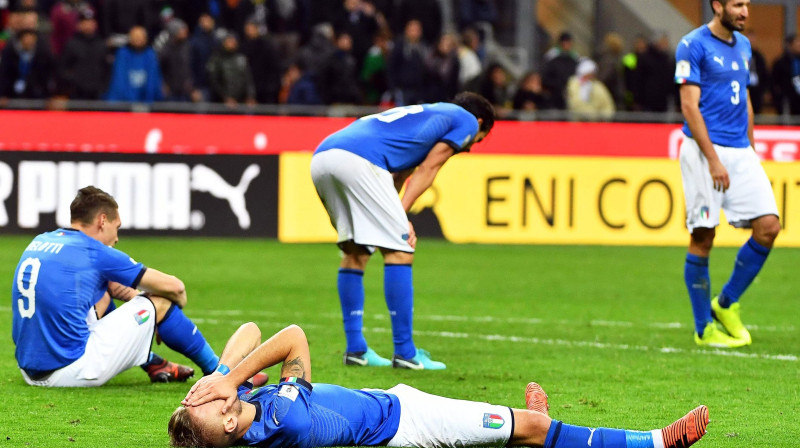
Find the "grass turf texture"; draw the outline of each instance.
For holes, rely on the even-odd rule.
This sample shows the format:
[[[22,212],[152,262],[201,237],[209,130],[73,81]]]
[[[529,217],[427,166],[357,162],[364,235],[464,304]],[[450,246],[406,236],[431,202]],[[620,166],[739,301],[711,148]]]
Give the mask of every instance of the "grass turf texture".
[[[284,245],[273,241],[133,238],[123,236],[119,248],[145,264],[176,275],[186,282],[189,300],[186,311],[218,352],[237,325],[250,319],[260,325],[265,336],[293,322],[303,326],[311,342],[313,381],[337,383],[345,386],[386,388],[400,382],[437,394],[524,408],[524,387],[529,380],[538,381],[550,395],[551,416],[574,424],[647,430],[664,426],[699,404],[709,405],[712,422],[700,447],[795,447],[800,436],[800,325],[797,321],[799,250],[779,248],[772,253],[765,268],[744,297],[744,322],[753,327],[753,346],[733,351],[698,350],[692,339],[692,318],[683,280],[684,248],[456,245],[438,241],[421,241],[415,262],[415,341],[449,366],[444,372],[418,372],[342,367],[341,358],[344,345],[335,282],[339,254],[333,245]],[[0,353],[0,446],[39,447],[166,447],[166,420],[189,388],[187,384],[152,384],[138,367],[125,372],[103,387],[91,389],[41,389],[25,385],[17,369],[11,337],[10,299],[0,305],[0,333],[6,337]],[[382,295],[382,260],[375,260],[367,267],[365,323],[369,344],[383,356],[392,356],[390,325]],[[10,291],[13,269],[30,237],[0,236],[0,290]],[[717,247],[711,259],[712,290],[716,293],[727,279],[737,250]],[[188,363],[186,359],[161,345],[153,350],[171,360]],[[268,371],[273,381],[279,376],[277,367]]]

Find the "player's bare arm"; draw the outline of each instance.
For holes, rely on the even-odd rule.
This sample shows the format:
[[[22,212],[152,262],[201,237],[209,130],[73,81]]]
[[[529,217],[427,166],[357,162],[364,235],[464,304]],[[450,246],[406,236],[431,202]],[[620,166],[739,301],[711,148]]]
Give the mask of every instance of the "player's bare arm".
[[[423,161],[417,168],[406,187],[406,191],[402,199],[402,205],[407,213],[413,204],[432,184],[436,176],[441,168],[448,159],[455,154],[453,148],[446,143],[442,142],[437,142]]]
[[[186,305],[187,299],[185,287],[183,282],[175,276],[169,275],[152,268],[147,268],[140,281],[138,288],[145,292],[160,296],[174,303],[182,308]]]
[[[142,292],[134,288],[129,287],[113,281],[109,281],[108,289],[108,293],[111,298],[119,300],[126,302],[132,299],[137,296]]]
[[[223,414],[235,402],[238,386],[263,369],[282,363],[282,376],[286,372],[310,382],[311,378],[311,364],[307,338],[303,330],[298,325],[290,325],[274,335],[255,349],[249,354],[225,376],[211,375],[201,378],[190,390],[186,397],[181,403],[185,406],[198,406],[217,399],[222,399],[226,402],[222,409]]]
[[[413,172],[415,168],[409,168],[409,169],[394,173],[392,173],[395,189],[399,192],[401,191],[403,186],[405,182],[408,178]]]
[[[751,97],[748,93],[747,98],[748,122],[748,138],[750,142],[751,147],[755,150],[754,127],[754,112],[753,107],[751,101]]]
[[[689,128],[694,138],[707,160],[715,189],[721,191],[726,191],[730,184],[728,172],[721,162],[716,152],[710,139],[704,119],[700,111],[699,104],[701,91],[700,87],[696,85],[687,84],[680,87],[681,108]]]

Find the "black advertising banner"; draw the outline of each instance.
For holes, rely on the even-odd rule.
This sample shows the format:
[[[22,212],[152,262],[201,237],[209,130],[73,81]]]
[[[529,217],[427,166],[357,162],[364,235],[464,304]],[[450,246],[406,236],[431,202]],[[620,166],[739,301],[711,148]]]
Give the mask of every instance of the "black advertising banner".
[[[234,236],[277,237],[277,221],[278,156],[145,154],[33,152],[0,151],[0,233],[38,233],[69,225],[69,206],[78,189],[88,185],[94,185],[112,194],[118,202],[124,232],[131,235]]]

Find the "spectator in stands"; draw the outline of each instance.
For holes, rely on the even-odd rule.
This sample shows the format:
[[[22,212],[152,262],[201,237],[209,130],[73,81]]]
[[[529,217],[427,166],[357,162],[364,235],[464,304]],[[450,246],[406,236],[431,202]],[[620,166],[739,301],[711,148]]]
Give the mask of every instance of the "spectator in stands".
[[[45,46],[38,45],[39,38],[36,31],[29,29],[24,29],[17,32],[15,39],[5,47],[0,58],[0,102],[4,102],[8,99],[46,99],[52,92],[53,86],[51,74],[53,73],[53,62],[52,57]]]
[[[542,71],[542,77],[545,89],[551,94],[553,108],[562,110],[566,108],[564,93],[567,82],[570,77],[574,75],[577,65],[577,56],[573,49],[574,41],[572,34],[568,32],[562,32],[559,36],[557,45],[546,52],[544,57],[545,61]]]
[[[241,33],[247,20],[252,17],[255,12],[254,3],[250,0],[218,0],[217,3],[219,6],[219,14],[216,19],[218,26],[225,29],[230,32]]]
[[[128,45],[122,47],[117,50],[112,68],[111,78],[108,91],[105,95],[105,99],[112,101],[148,102],[158,101],[163,98],[161,73],[156,53],[148,44],[147,32],[143,26],[133,26],[129,32]]]
[[[110,66],[110,57],[104,39],[97,34],[98,25],[94,13],[91,9],[84,9],[81,13],[77,26],[77,31],[67,42],[61,55],[59,63],[60,92],[73,99],[92,100],[98,100],[107,89]]]
[[[282,103],[296,105],[319,105],[323,104],[315,83],[310,74],[305,71],[300,63],[293,63],[287,69],[282,78],[282,87],[279,96],[279,102]]]
[[[406,25],[403,35],[396,41],[390,57],[388,66],[389,84],[395,104],[399,106],[418,104],[424,102],[424,96],[426,92],[425,59],[429,50],[422,40],[423,30],[421,22],[417,20],[410,20]]]
[[[640,68],[640,61],[642,57],[648,49],[649,43],[646,37],[642,35],[637,35],[634,40],[633,45],[633,49],[622,58],[623,67],[624,101],[626,108],[633,111],[642,110],[643,86],[643,81]]]
[[[641,82],[641,93],[639,102],[641,110],[653,112],[666,112],[670,104],[670,100],[675,98],[676,86],[674,82],[675,66],[673,51],[670,46],[667,34],[661,34],[653,43],[649,45],[645,53],[640,56],[638,69]]]
[[[750,82],[748,89],[754,113],[758,114],[762,113],[764,106],[766,94],[770,93],[771,83],[769,69],[765,57],[758,47],[758,37],[755,31],[751,29],[748,31],[747,36],[751,43],[752,53],[752,57],[749,64],[750,78]]]
[[[526,111],[543,110],[551,108],[550,99],[548,93],[543,89],[541,74],[534,71],[526,74],[519,82],[513,100],[513,109],[517,110]]]
[[[578,63],[575,75],[569,79],[567,87],[567,101],[568,109],[577,120],[593,120],[602,119],[606,120],[612,118],[615,111],[614,103],[610,93],[603,83],[596,79],[597,66],[591,59],[585,58]]]
[[[333,18],[332,23],[337,34],[345,33],[350,36],[352,43],[352,53],[357,62],[358,70],[360,70],[367,52],[373,42],[373,37],[379,30],[378,22],[376,18],[376,11],[373,4],[364,0],[344,0],[343,4],[344,8],[339,15]]]
[[[483,96],[492,104],[498,117],[502,118],[508,115],[509,110],[513,107],[511,89],[511,85],[507,71],[500,63],[494,63],[489,66],[484,75],[479,92]]]
[[[146,30],[153,28],[158,22],[158,16],[155,10],[152,6],[150,0],[104,0],[102,9],[101,24],[101,33],[111,38],[113,42],[125,42],[124,36],[129,35],[129,31],[136,26],[141,27]]]
[[[428,46],[434,45],[438,40],[442,32],[443,26],[443,17],[440,1],[422,0],[394,0],[394,12],[392,18],[394,24],[392,27],[393,32],[398,35],[405,29],[408,22],[415,20],[419,22],[422,32],[421,40]]]
[[[317,84],[323,100],[326,104],[359,104],[363,101],[358,79],[358,64],[352,52],[352,40],[349,34],[343,32],[336,35],[336,50],[325,61],[317,77]]]
[[[245,25],[244,34],[241,45],[241,51],[246,57],[255,86],[256,96],[256,102],[264,104],[276,104],[278,100],[278,93],[280,89],[281,82],[282,64],[277,45],[269,34],[263,34],[257,22],[249,19]]]
[[[483,70],[483,64],[479,54],[481,47],[481,41],[478,32],[472,28],[465,28],[461,34],[461,43],[458,49],[459,69],[459,82],[461,90],[468,90],[473,91],[477,89],[477,85]]]
[[[310,41],[298,50],[298,63],[303,67],[303,71],[314,79],[320,71],[324,62],[336,51],[335,39],[333,28],[329,23],[321,23],[314,26]]]
[[[373,39],[373,45],[368,51],[363,64],[360,77],[364,91],[364,99],[366,104],[376,105],[376,104],[388,102],[387,95],[388,90],[387,69],[388,59],[391,49],[391,34],[386,30],[377,32]]]
[[[458,58],[456,37],[451,34],[443,34],[435,48],[429,53],[425,61],[428,81],[427,84],[428,87],[427,102],[442,102],[452,100],[460,90],[459,79],[460,67]]]
[[[624,86],[622,68],[622,59],[624,47],[624,42],[622,36],[618,33],[614,32],[610,32],[605,35],[604,39],[603,48],[598,56],[597,62],[598,68],[597,79],[605,85],[611,94],[617,107],[622,107],[624,103]]]
[[[228,33],[223,38],[221,47],[216,50],[208,62],[208,76],[212,101],[225,103],[228,107],[234,107],[241,103],[255,104],[255,87],[248,63],[245,56],[239,52],[238,38],[232,33]]]
[[[190,50],[190,68],[194,89],[192,96],[192,101],[208,101],[210,98],[210,94],[206,67],[210,58],[217,46],[215,34],[215,22],[213,18],[210,14],[204,13],[199,17],[196,28],[191,37],[189,42]]]
[[[90,10],[94,12],[90,4],[82,0],[61,0],[53,6],[50,13],[51,30],[50,40],[51,50],[54,56],[59,57],[66,43],[75,32],[82,12],[86,10]]]
[[[773,99],[775,107],[779,114],[787,112],[792,115],[800,115],[800,35],[792,34],[787,37],[785,41],[785,50],[782,56],[774,62],[772,75],[773,83]]]
[[[310,17],[311,13],[308,8],[308,2],[297,0],[267,0],[267,8],[269,12],[267,16],[267,28],[271,36],[275,39],[280,55],[280,60],[286,62],[294,60],[301,41],[301,37],[307,37],[310,31]]]
[[[166,29],[168,37],[165,43],[158,53],[159,60],[162,71],[164,82],[165,100],[170,101],[190,101],[195,88],[192,81],[191,70],[191,50],[189,40],[189,30],[187,24],[178,18],[173,18],[167,22]]]

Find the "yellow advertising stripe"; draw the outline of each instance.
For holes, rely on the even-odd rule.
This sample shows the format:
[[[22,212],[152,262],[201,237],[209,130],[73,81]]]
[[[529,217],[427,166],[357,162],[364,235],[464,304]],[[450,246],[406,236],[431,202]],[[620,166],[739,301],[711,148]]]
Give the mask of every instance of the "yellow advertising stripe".
[[[467,155],[453,157],[440,172],[432,188],[418,200],[412,213],[418,213],[426,209],[434,213],[445,237],[452,242],[530,244],[667,245],[680,246],[688,244],[679,161],[669,159]],[[287,242],[335,241],[336,235],[315,192],[308,173],[310,154],[284,153],[281,157],[279,204],[279,240]],[[800,170],[797,163],[764,162],[764,167],[772,182],[784,229],[777,241],[777,246],[800,247]],[[739,246],[749,237],[749,231],[728,226],[723,215],[714,244],[720,246]]]

